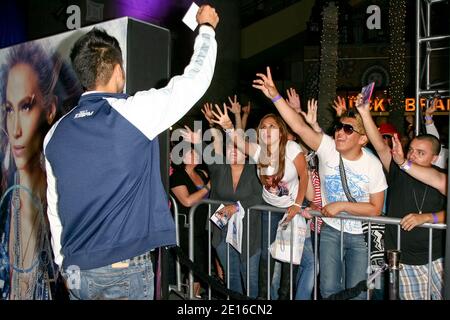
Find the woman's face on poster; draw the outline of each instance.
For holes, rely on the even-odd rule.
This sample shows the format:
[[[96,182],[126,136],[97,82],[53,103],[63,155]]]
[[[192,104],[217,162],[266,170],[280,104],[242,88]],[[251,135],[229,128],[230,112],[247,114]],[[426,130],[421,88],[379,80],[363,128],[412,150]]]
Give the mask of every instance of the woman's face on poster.
[[[45,121],[47,121],[46,116],[44,99],[38,84],[38,76],[31,66],[22,63],[16,65],[10,69],[7,79],[5,111],[6,113],[6,128],[11,146],[11,151],[14,158],[17,169],[22,170],[28,168],[33,168],[35,164],[39,162],[43,139],[43,134],[40,129]]]

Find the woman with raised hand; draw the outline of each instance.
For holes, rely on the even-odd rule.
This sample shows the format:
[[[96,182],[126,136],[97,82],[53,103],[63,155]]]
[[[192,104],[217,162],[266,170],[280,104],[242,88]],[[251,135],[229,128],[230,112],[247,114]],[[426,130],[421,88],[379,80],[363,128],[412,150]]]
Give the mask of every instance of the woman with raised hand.
[[[213,154],[215,161],[207,162],[211,180],[210,199],[232,202],[221,209],[219,214],[227,216],[228,221],[238,210],[238,201],[245,211],[250,207],[263,203],[261,196],[261,185],[256,174],[255,164],[250,164],[246,159],[245,154],[238,149],[233,140],[226,139],[225,152],[223,146],[221,132],[215,128],[211,128],[214,139],[214,145]],[[227,245],[226,240],[228,224],[220,230],[215,224],[211,223],[212,237],[212,244],[216,251],[225,274],[225,282],[229,275],[229,281],[227,285],[230,289],[239,293],[244,293],[253,298],[258,296],[258,285],[259,263],[261,248],[261,214],[253,211],[250,216],[250,235],[248,244],[249,250],[249,270],[248,270],[250,286],[247,288],[247,217],[243,218],[242,250],[240,254],[233,246],[229,245],[229,271],[227,264]],[[210,125],[214,126],[214,112],[211,104],[206,104],[202,111]],[[200,143],[199,132],[186,131],[183,136],[187,142]],[[212,212],[216,211],[219,206],[212,206]]]
[[[280,208],[285,208],[288,215],[285,222],[289,223],[296,214],[300,213],[308,186],[308,177],[304,153],[299,145],[293,141],[288,140],[288,131],[285,123],[280,117],[274,114],[268,114],[261,119],[257,131],[257,143],[247,142],[239,131],[235,132],[232,124],[228,116],[226,108],[222,111],[216,106],[215,118],[214,122],[219,124],[229,134],[237,140],[237,144],[257,163],[258,171],[258,176],[263,186],[262,197],[268,204]],[[289,263],[282,263],[280,286],[278,292],[278,299],[289,299],[289,293],[290,267]],[[268,229],[268,223],[263,216],[263,256],[265,253],[267,241],[264,237]],[[267,286],[264,275],[261,279],[260,294],[263,298],[267,294],[266,290]],[[274,214],[271,223],[276,225],[283,216]],[[271,242],[273,242],[275,233],[271,231],[272,237]],[[267,264],[267,260],[263,258],[263,264]],[[294,280],[297,267],[294,267]]]

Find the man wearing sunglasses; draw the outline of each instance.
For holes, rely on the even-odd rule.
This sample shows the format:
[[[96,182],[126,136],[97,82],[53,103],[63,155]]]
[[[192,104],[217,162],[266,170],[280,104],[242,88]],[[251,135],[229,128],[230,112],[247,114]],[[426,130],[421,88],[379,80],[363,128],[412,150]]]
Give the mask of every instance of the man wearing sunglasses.
[[[400,285],[399,291],[400,299],[411,300],[422,300],[428,298],[428,285],[431,281],[431,299],[443,299],[443,271],[444,235],[441,230],[433,230],[431,279],[428,279],[428,261],[429,231],[424,228],[414,228],[424,223],[443,223],[445,219],[445,210],[447,190],[447,174],[441,169],[432,165],[438,157],[440,149],[439,140],[434,136],[427,134],[417,136],[410,143],[406,159],[404,157],[403,150],[397,135],[392,138],[393,145],[392,149],[385,143],[372,118],[368,104],[364,104],[358,99],[356,104],[367,131],[367,135],[379,156],[388,174],[389,187],[388,208],[387,216],[401,219],[400,224],[403,230],[400,235],[401,252]],[[386,225],[385,238],[385,249],[397,249],[397,225]]]
[[[386,181],[380,161],[372,154],[363,148],[368,142],[360,115],[351,111],[342,115],[335,128],[334,139],[327,135],[313,130],[300,115],[295,112],[279,94],[273,82],[269,67],[266,74],[257,73],[258,79],[253,81],[253,86],[261,91],[270,98],[281,115],[294,132],[298,134],[305,143],[318,154],[319,162],[319,171],[323,204],[322,214],[325,216],[320,239],[320,291],[323,298],[355,286],[361,281],[366,279],[368,254],[360,220],[342,220],[344,232],[343,241],[343,254],[341,258],[341,220],[331,218],[341,213],[359,216],[373,216],[380,215],[384,199],[384,191],[387,187]],[[347,183],[351,195],[358,202],[349,202],[343,188],[339,165],[341,157],[345,170]],[[356,299],[365,299],[365,293],[361,293]],[[311,103],[317,105],[317,101],[312,100]]]

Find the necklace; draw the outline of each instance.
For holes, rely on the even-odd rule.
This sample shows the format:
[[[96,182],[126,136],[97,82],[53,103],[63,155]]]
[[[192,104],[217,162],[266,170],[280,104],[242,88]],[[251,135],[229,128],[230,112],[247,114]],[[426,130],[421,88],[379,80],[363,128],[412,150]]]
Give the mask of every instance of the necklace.
[[[420,207],[419,208],[416,196],[415,190],[413,187],[413,193],[415,204],[419,214],[422,214],[422,210],[426,196],[428,190],[428,186],[426,186],[425,189],[422,199]]]
[[[24,265],[31,239],[34,233],[38,219],[39,213],[35,216],[32,224],[30,233],[25,247],[24,254],[22,254],[22,245],[21,241],[22,235],[22,225],[20,210],[22,209],[20,200],[19,187],[13,190],[11,205],[15,238],[13,244],[13,257],[11,267],[11,277],[12,287],[11,298],[25,300],[32,299],[38,278],[39,258],[38,251],[34,249],[32,253],[31,266],[26,269]],[[39,241],[36,236],[36,240],[35,249],[38,245]],[[16,178],[16,185],[18,185],[17,176]],[[39,230],[37,230],[37,237],[39,234]]]

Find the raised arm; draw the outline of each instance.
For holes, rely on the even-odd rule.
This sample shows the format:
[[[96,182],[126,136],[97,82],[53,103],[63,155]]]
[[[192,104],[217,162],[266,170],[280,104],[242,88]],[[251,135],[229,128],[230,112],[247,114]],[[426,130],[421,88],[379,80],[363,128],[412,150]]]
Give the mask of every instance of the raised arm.
[[[216,128],[214,126],[214,122],[211,120],[215,117],[214,116],[212,112],[212,104],[208,103],[205,103],[203,109],[200,111],[204,114],[205,118],[208,122],[213,139],[213,145],[215,153],[215,154],[220,155],[224,152],[222,147],[223,146],[222,135],[220,131]]]
[[[317,121],[317,115],[318,101],[314,99],[310,99],[307,103],[307,109],[308,107],[307,113],[306,113],[301,110],[300,111],[301,115],[303,116],[305,120],[315,132],[319,133],[323,132]]]
[[[433,113],[434,113],[436,109],[435,105],[436,101],[436,99],[434,99],[430,107],[425,110],[425,117],[424,115],[425,121],[425,125],[426,133],[429,134],[433,135],[437,138],[439,139],[440,137],[436,127],[433,120]]]
[[[231,107],[228,107],[227,105],[227,109],[231,111],[234,115],[235,119],[235,128],[238,129],[243,129],[241,114],[241,106],[237,99],[237,97],[238,96],[234,95],[234,100],[230,97],[228,97]]]
[[[253,87],[262,91],[266,97],[271,99],[282,117],[294,132],[298,134],[307,145],[315,151],[319,148],[322,138],[322,133],[316,132],[305,123],[304,119],[291,108],[289,106],[284,98],[280,96],[278,91],[275,86],[272,79],[270,68],[267,66],[266,74],[258,73],[257,76],[259,78],[253,81]]]
[[[389,169],[392,157],[391,154],[391,150],[388,145],[384,143],[382,136],[379,131],[370,113],[370,108],[369,103],[363,104],[359,94],[358,96],[356,107],[363,121],[363,122],[367,137],[375,149],[385,169],[385,170],[389,171]]]
[[[300,97],[299,95],[294,88],[288,88],[290,89],[286,90],[287,95],[287,99],[286,101],[290,108],[291,107],[296,113],[300,113],[301,111],[301,106]]]
[[[242,129],[245,130],[247,126],[248,119],[251,109],[251,103],[249,100],[247,105],[242,107],[242,112],[243,112],[241,120],[242,120]]]
[[[167,129],[185,115],[204,94],[210,85],[213,75],[215,67],[217,51],[217,44],[215,38],[215,27],[217,26],[219,19],[215,9],[207,5],[201,6],[197,14],[197,23],[202,24],[199,29],[199,33],[195,40],[193,54],[188,65],[184,70],[182,75],[174,76],[165,87],[157,90],[153,89],[146,91],[140,91],[126,99],[119,99],[109,98],[107,99],[114,108],[144,134],[150,139],[154,139],[158,134]]]
[[[243,152],[254,158],[258,148],[258,145],[255,143],[245,141],[244,132],[242,129],[235,130],[231,121],[228,115],[227,108],[225,104],[224,105],[223,112],[216,103],[215,108],[216,110],[211,112],[215,117],[211,120],[215,123],[221,126],[225,131],[227,136],[235,142],[237,147]]]
[[[347,110],[346,106],[346,102],[345,99],[339,96],[338,95],[336,99],[335,99],[332,107],[336,112],[336,116],[339,117]]]
[[[444,195],[447,196],[447,174],[441,172],[432,167],[426,167],[413,163],[409,160],[405,159],[402,147],[397,135],[395,134],[393,138],[393,145],[392,156],[394,161],[406,172],[411,176],[420,181],[436,189]]]

